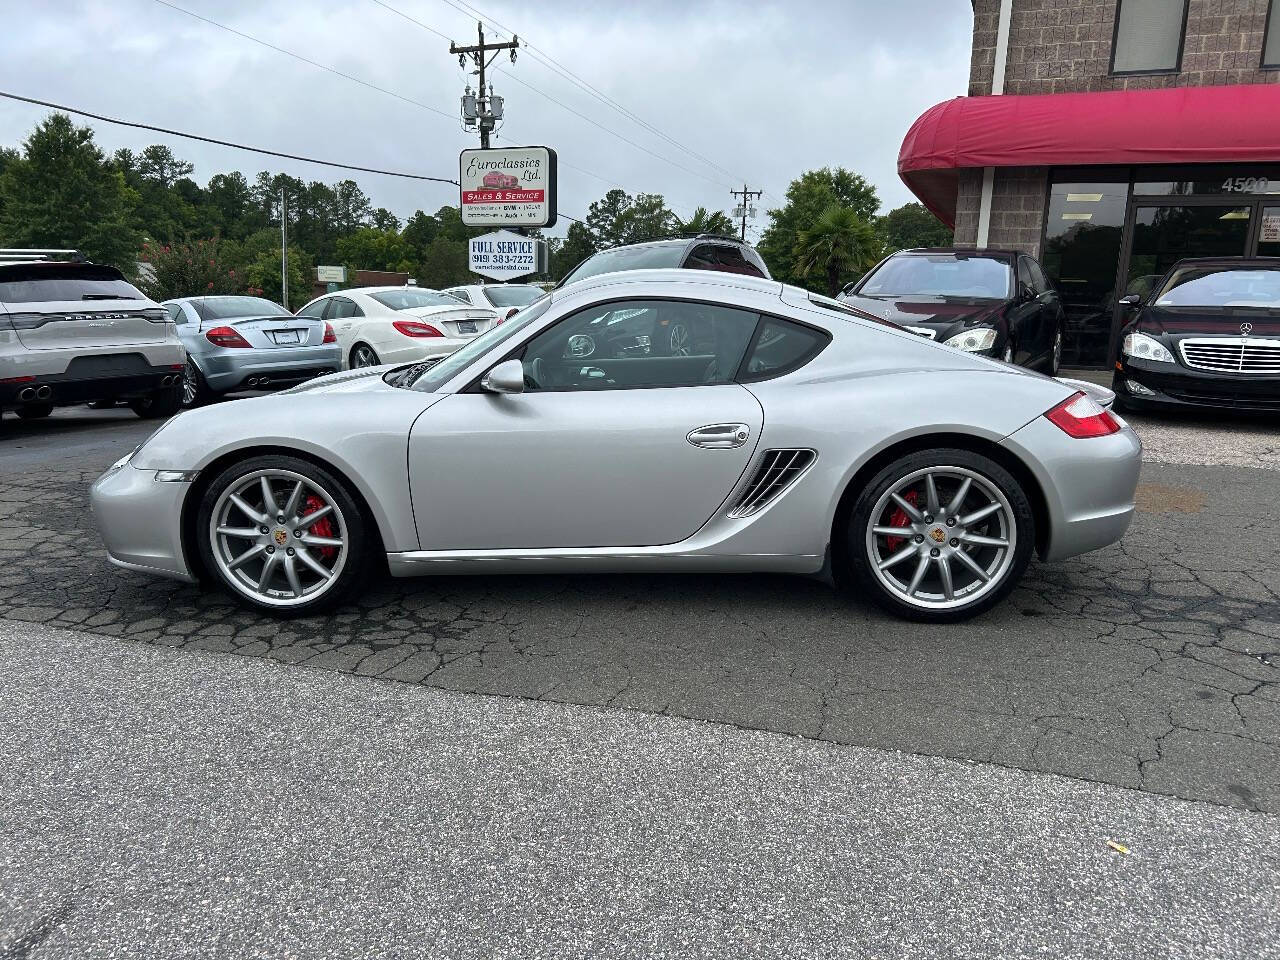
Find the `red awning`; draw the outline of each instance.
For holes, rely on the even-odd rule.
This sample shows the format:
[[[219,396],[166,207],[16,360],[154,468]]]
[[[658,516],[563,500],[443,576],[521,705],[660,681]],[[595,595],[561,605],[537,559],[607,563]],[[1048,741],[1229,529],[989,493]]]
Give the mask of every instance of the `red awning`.
[[[959,170],[968,168],[1044,166],[1280,162],[1280,83],[1038,95],[961,97],[933,106],[912,125],[901,146],[898,163],[900,177],[925,206],[950,225],[954,225]]]

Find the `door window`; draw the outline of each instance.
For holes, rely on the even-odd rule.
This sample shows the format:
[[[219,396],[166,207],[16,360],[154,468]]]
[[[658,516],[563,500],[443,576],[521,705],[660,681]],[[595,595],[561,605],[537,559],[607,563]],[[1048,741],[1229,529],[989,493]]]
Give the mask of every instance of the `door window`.
[[[1032,290],[1038,295],[1041,295],[1052,292],[1052,288],[1039,263],[1032,259],[1028,258],[1027,263]]]
[[[331,302],[332,306],[327,316],[328,319],[344,319],[363,315],[355,303],[348,298],[342,297],[334,297]]]
[[[458,299],[467,303],[471,303],[473,302],[468,292],[462,289],[446,290],[445,292]]]
[[[749,275],[759,277],[764,277],[763,271],[747,260],[739,248],[719,245],[703,245],[694,249],[685,265],[689,269],[700,269]]]
[[[188,321],[183,310],[181,304],[169,304],[166,308],[170,319],[176,324],[183,324]]]
[[[630,301],[596,305],[569,317],[535,337],[525,348],[523,359],[528,391],[604,390],[728,383],[733,380],[757,325],[758,316],[750,311],[686,301]]]
[[[321,299],[315,301],[299,310],[297,315],[303,317],[307,317],[319,319],[323,316],[325,309],[331,302],[327,299]]]
[[[828,334],[810,327],[772,317],[764,317],[745,363],[741,381],[756,381],[778,376],[803,366],[819,353],[831,341]]]

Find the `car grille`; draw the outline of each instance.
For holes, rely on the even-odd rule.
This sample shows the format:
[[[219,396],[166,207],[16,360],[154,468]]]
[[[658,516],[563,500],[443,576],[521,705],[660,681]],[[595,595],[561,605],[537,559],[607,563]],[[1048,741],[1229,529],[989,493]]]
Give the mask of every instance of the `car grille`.
[[[1208,371],[1253,374],[1280,374],[1280,340],[1242,337],[1185,339],[1179,342],[1179,347],[1184,363],[1189,367]]]
[[[806,470],[816,458],[815,451],[808,449],[775,449],[765,451],[759,467],[735,506],[729,513],[730,518],[743,518],[758,512],[774,500]]]

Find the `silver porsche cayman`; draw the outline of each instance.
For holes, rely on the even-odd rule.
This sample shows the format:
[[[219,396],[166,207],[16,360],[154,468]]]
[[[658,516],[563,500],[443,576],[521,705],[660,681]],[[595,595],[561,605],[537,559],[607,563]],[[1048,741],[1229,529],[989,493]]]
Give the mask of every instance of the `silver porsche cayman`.
[[[311,614],[351,598],[384,556],[392,575],[589,571],[774,571],[831,576],[837,584],[904,617],[937,622],[960,620],[988,609],[1013,590],[1034,554],[1049,563],[1114,543],[1131,522],[1140,463],[1140,441],[1087,389],[947,347],[805,290],[750,276],[685,270],[643,270],[596,276],[553,292],[443,359],[331,375],[278,394],[189,411],[173,419],[92,485],[92,503],[112,560],[125,568],[187,580],[213,581],[250,607],[278,614]]]

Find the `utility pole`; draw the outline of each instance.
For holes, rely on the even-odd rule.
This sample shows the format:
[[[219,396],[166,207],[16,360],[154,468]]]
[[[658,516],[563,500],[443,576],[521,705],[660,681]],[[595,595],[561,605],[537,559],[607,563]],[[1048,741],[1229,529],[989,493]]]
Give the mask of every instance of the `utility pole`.
[[[731,195],[736,198],[741,197],[742,203],[735,208],[735,215],[741,217],[741,239],[745,241],[747,216],[754,218],[756,214],[755,208],[750,201],[762,197],[763,190],[751,191],[745,183],[742,191],[730,190]]]
[[[288,291],[287,229],[286,204],[285,190],[281,186],[280,193],[280,206],[282,249],[282,306],[287,310],[289,306]]]
[[[484,150],[490,148],[490,133],[503,115],[503,98],[494,94],[491,83],[486,90],[486,71],[501,50],[509,50],[512,64],[516,61],[516,50],[519,46],[518,36],[513,35],[511,41],[500,43],[486,43],[482,22],[477,27],[478,45],[461,47],[451,42],[450,53],[458,55],[460,64],[465,70],[468,56],[475,65],[478,76],[478,87],[475,94],[467,87],[462,100],[462,118],[466,127],[478,126],[481,146]],[[486,55],[493,51],[493,56],[486,60]]]

